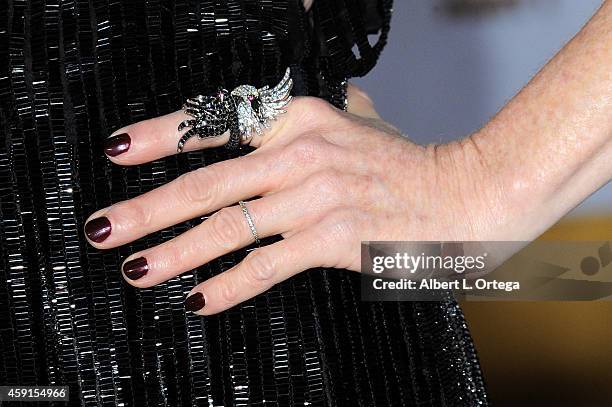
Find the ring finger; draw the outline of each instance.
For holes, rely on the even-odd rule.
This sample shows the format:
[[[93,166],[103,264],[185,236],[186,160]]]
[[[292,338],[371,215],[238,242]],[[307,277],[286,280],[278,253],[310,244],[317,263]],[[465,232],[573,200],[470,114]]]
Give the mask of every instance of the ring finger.
[[[228,253],[253,243],[254,236],[241,207],[236,205],[220,210],[195,227],[175,238],[157,246],[129,256],[122,265],[122,271],[128,282],[137,287],[149,287],[165,281]],[[315,222],[324,213],[338,204],[331,199],[324,202],[305,191],[303,187],[296,187],[245,203],[259,238],[280,234],[290,235]],[[317,204],[312,203],[312,199],[317,199]]]

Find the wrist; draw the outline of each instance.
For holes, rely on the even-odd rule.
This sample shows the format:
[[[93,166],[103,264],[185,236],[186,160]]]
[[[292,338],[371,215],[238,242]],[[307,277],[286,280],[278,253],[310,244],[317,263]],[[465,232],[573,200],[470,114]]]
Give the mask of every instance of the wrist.
[[[454,204],[449,206],[459,213],[455,220],[465,223],[466,227],[461,231],[459,240],[500,241],[530,241],[536,238],[559,219],[565,212],[555,200],[558,196],[562,182],[538,168],[540,162],[537,157],[528,155],[519,146],[501,142],[498,137],[492,137],[485,130],[473,134],[461,140],[436,147],[438,179],[447,179],[445,187],[450,193],[449,200]]]
[[[434,174],[429,183],[431,187],[429,195],[439,202],[440,217],[444,220],[445,226],[440,231],[442,236],[433,240],[498,240],[500,230],[504,230],[515,215],[508,204],[505,190],[492,161],[482,151],[471,135],[464,139],[440,145],[430,145],[425,148],[428,165],[424,165],[423,168],[431,168],[426,172]]]

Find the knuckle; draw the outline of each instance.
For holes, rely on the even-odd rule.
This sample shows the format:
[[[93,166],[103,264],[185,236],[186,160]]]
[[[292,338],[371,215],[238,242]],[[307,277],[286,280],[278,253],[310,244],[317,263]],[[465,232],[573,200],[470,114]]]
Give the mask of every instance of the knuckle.
[[[160,246],[158,252],[155,256],[156,260],[157,268],[162,268],[168,271],[173,271],[180,268],[180,265],[184,263],[186,256],[186,252],[184,248],[178,245],[171,241],[168,241]]]
[[[325,140],[321,137],[312,135],[308,136],[305,136],[298,138],[290,143],[287,150],[288,152],[288,158],[292,164],[302,167],[303,166],[315,164],[324,160],[330,148],[330,143]]]
[[[289,157],[291,161],[295,164],[300,165],[308,163],[315,161],[317,152],[316,150],[317,144],[313,137],[303,137],[297,139],[290,144],[288,148]]]
[[[338,209],[333,211],[324,219],[323,226],[323,238],[329,242],[341,243],[345,243],[359,238],[357,232],[359,221],[357,210],[353,209]]]
[[[210,206],[215,196],[219,196],[218,195],[215,187],[221,183],[216,182],[216,177],[212,166],[210,167],[203,167],[182,175],[177,178],[177,188],[179,199],[181,199],[188,204],[195,204],[199,206]]]
[[[240,242],[243,229],[242,219],[239,219],[230,208],[226,207],[218,211],[209,218],[210,222],[210,237],[214,244],[221,248],[230,249],[236,248]]]
[[[160,125],[160,117],[154,117],[142,121],[136,124],[136,131],[142,134],[147,134],[154,143],[163,143],[168,139],[164,138],[167,136],[166,132],[161,130],[165,127]]]
[[[234,281],[230,278],[224,277],[219,283],[219,295],[222,301],[228,304],[235,304],[238,299],[238,288]]]
[[[340,197],[344,195],[345,178],[341,172],[335,169],[330,168],[314,173],[309,180],[309,187],[314,190],[318,194],[328,197]]]
[[[142,199],[133,199],[117,204],[113,211],[118,221],[117,223],[123,228],[129,229],[136,228],[146,230],[151,226],[153,216],[152,212],[142,201]]]
[[[332,106],[326,101],[320,98],[305,96],[307,97],[302,97],[296,100],[298,103],[298,108],[305,112],[315,115],[328,112],[332,110]]]
[[[341,209],[339,208],[329,212],[321,221],[313,231],[313,238],[316,248],[321,254],[318,259],[323,267],[328,267],[347,268],[347,266],[353,264],[353,259],[348,259],[349,254],[359,250],[361,241],[358,232],[359,227],[358,216],[355,216],[352,209],[345,208]]]
[[[336,109],[328,102],[320,98],[307,96],[305,97],[296,97],[293,102],[293,107],[297,112],[297,117],[301,118],[300,122],[306,125],[314,123],[319,123],[327,119],[336,112]]]
[[[274,264],[269,255],[264,250],[258,249],[252,252],[245,258],[244,265],[244,274],[248,284],[258,287],[259,286],[267,286],[274,276],[275,274],[275,269]]]

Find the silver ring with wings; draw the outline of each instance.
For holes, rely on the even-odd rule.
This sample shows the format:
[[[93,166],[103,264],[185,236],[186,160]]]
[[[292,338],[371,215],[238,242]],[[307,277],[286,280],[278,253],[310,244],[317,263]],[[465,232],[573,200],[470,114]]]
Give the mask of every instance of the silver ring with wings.
[[[187,129],[178,141],[177,152],[182,152],[186,141],[195,135],[201,139],[221,136],[229,130],[230,136],[229,141],[224,145],[228,148],[235,149],[241,144],[249,144],[255,134],[261,134],[265,128],[270,128],[270,120],[275,120],[279,115],[286,112],[285,108],[292,99],[291,92],[293,85],[293,81],[290,76],[290,68],[287,68],[281,81],[274,87],[265,86],[259,89],[250,85],[241,85],[230,91],[221,88],[216,95],[206,96],[201,95],[188,99],[183,106],[183,110],[190,118],[180,123],[178,127],[179,132]]]

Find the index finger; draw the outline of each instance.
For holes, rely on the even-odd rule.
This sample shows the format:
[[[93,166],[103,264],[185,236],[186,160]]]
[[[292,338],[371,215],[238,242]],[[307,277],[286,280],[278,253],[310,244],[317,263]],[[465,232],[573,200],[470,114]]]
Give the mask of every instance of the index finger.
[[[293,84],[289,68],[280,82],[275,87],[265,86],[258,89],[249,85],[238,86],[231,91],[221,90],[216,95],[198,96],[186,100],[182,110],[163,116],[139,122],[125,127],[113,133],[105,142],[105,152],[113,162],[123,165],[132,165],[147,162],[179,152],[218,146],[228,143],[232,146],[236,146],[242,142],[248,142],[256,147],[261,144],[261,139],[264,133],[274,133],[288,121],[284,114],[290,109],[285,110],[293,98],[290,94]]]

